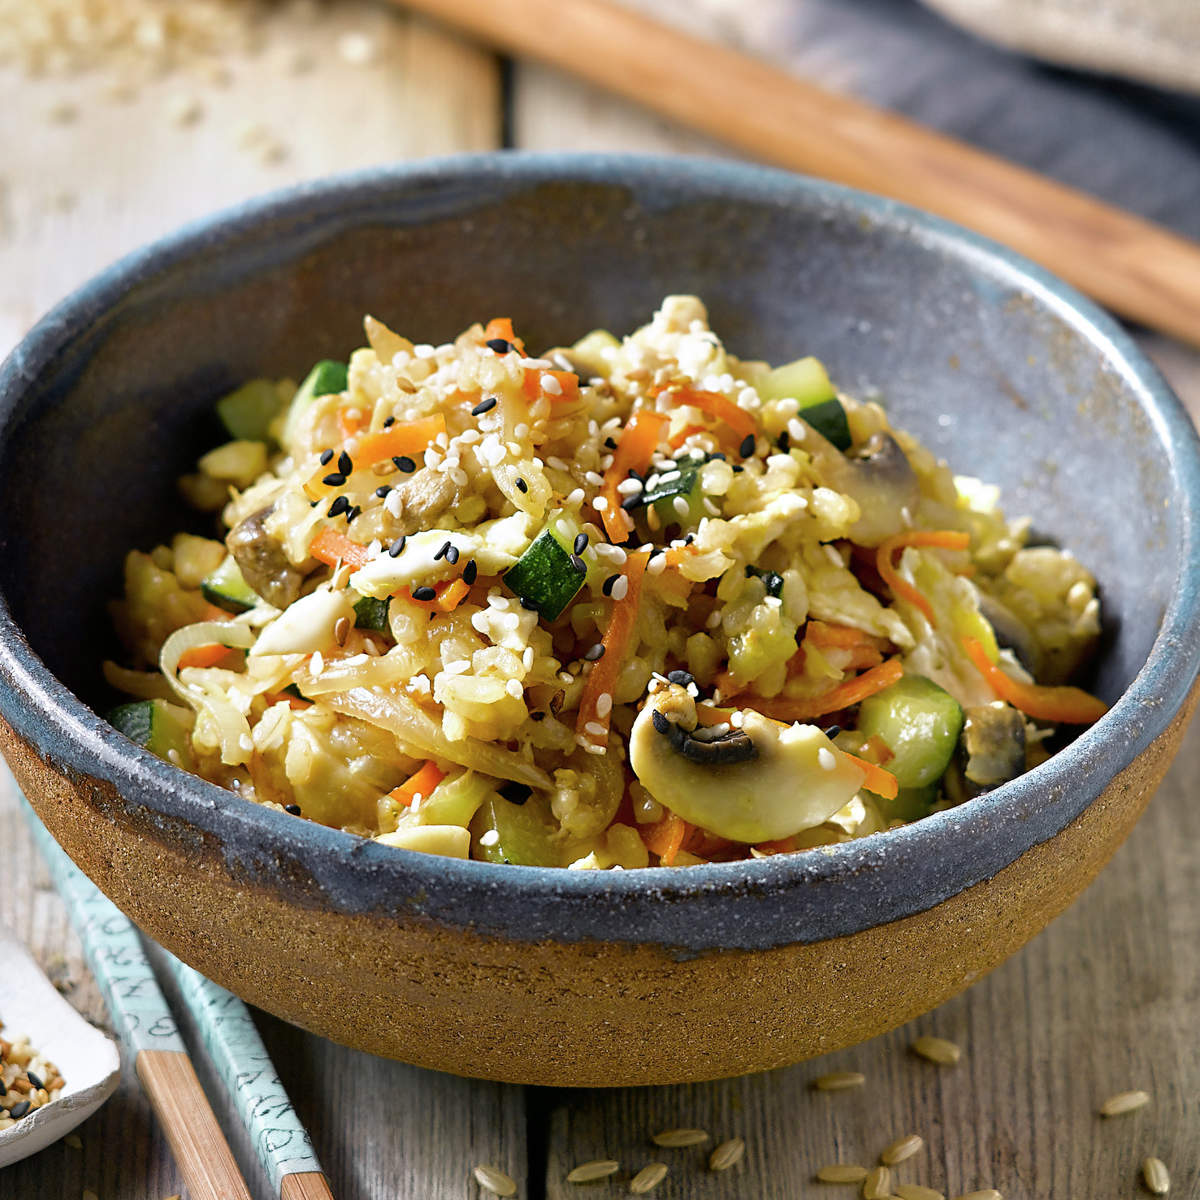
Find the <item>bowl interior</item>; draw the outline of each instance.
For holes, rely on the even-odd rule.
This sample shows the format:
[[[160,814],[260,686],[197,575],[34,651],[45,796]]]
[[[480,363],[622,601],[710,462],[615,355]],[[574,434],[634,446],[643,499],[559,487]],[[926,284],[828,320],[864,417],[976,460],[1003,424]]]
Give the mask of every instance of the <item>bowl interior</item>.
[[[225,390],[256,374],[301,376],[320,357],[343,357],[362,340],[361,317],[369,312],[419,342],[446,340],[472,321],[508,314],[533,349],[569,340],[596,326],[629,332],[670,292],[695,292],[708,303],[713,325],[737,354],[780,362],[811,352],[824,359],[842,389],[883,400],[897,424],[912,431],[957,470],[1001,485],[1008,514],[1031,514],[1037,531],[1072,549],[1102,580],[1107,645],[1095,685],[1111,701],[1145,662],[1178,576],[1179,513],[1162,430],[1145,414],[1142,385],[1056,297],[1032,294],[1016,270],[882,202],[860,203],[827,188],[792,185],[785,202],[769,185],[696,186],[688,171],[645,168],[618,178],[586,168],[556,179],[482,168],[369,181],[283,201],[151,251],[122,276],[102,279],[76,304],[74,338],[43,362],[8,419],[0,452],[0,586],[34,650],[67,685],[94,704],[106,703],[98,659],[113,644],[104,602],[118,593],[123,553],[204,523],[180,504],[172,481],[220,438],[211,403]]]

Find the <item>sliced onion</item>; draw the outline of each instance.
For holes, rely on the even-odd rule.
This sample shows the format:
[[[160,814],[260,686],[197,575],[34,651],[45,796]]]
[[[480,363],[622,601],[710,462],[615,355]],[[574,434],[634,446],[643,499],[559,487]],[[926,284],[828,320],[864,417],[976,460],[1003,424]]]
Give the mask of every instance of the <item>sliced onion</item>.
[[[396,692],[381,693],[355,686],[348,691],[329,693],[322,697],[321,703],[339,713],[355,717],[389,732],[405,747],[419,756],[432,757],[455,763],[494,777],[519,782],[540,790],[548,790],[552,783],[546,773],[519,755],[478,739],[469,738],[459,741],[448,739],[435,721],[408,697]]]

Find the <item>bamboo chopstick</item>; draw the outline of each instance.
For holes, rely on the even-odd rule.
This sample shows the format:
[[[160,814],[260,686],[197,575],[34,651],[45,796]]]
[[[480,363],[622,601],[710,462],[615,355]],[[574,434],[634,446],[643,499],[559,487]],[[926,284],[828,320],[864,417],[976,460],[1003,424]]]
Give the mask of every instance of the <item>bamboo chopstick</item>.
[[[1200,346],[1200,245],[1088,195],[864,102],[832,94],[749,56],[677,30],[602,0],[396,0],[401,5],[443,20],[511,54],[547,63],[771,162],[878,193],[924,208],[1014,247],[1122,315]]]
[[[32,834],[68,909],[123,1043],[135,1057],[135,1070],[166,1136],[192,1200],[253,1200],[199,1081],[135,927],[68,858],[22,796],[20,804]],[[333,1200],[307,1136],[295,1114],[245,1006],[233,996],[164,952],[214,1062],[252,1135],[257,1154],[281,1200]]]

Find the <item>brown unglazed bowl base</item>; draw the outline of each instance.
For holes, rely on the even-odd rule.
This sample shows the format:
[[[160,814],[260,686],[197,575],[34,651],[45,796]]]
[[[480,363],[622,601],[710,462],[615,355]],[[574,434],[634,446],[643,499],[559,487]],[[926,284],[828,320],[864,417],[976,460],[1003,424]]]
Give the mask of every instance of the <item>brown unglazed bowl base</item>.
[[[1171,762],[1199,693],[1197,686],[1170,725],[1075,821],[995,875],[925,911],[845,937],[760,951],[727,950],[681,959],[662,947],[620,943],[522,942],[405,918],[342,914],[285,897],[288,880],[273,890],[236,877],[222,848],[192,829],[165,830],[143,809],[127,809],[108,783],[58,774],[0,721],[0,746],[34,809],[79,866],[153,939],[252,1004],[340,1043],[402,1061],[470,1076],[541,1085],[619,1086],[697,1081],[782,1066],[866,1040],[934,1007],[994,968],[1038,932],[1082,891],[1129,833]]]

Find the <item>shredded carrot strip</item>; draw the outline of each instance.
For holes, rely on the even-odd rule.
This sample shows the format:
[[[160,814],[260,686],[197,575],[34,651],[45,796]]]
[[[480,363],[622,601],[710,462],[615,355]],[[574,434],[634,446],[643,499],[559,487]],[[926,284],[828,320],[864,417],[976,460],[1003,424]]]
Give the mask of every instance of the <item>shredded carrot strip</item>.
[[[330,566],[336,566],[339,560],[357,569],[365,566],[368,560],[367,548],[353,541],[346,535],[329,527],[324,527],[319,531],[310,544],[309,551],[312,556]]]
[[[431,612],[452,612],[466,598],[470,591],[470,586],[462,578],[451,581],[447,581],[434,585],[434,589],[437,594],[433,600],[424,601],[415,599],[412,595],[411,590],[407,590],[407,599],[412,603]]]
[[[661,864],[667,866],[672,866],[692,826],[668,809],[663,818],[655,823],[639,827],[639,832],[647,849],[658,856]]]
[[[697,424],[689,424],[670,438],[668,444],[673,449],[679,449],[691,434],[705,432],[707,427]]]
[[[763,855],[771,855],[794,852],[798,849],[794,835],[786,838],[758,843],[753,848]]]
[[[613,602],[611,617],[602,639],[604,653],[588,674],[580,701],[576,727],[577,734],[586,738],[594,745],[607,745],[611,712],[599,713],[597,706],[601,695],[613,696],[616,680],[627,657],[637,620],[641,588],[648,556],[645,551],[628,555],[624,576],[629,585],[624,600]],[[599,725],[603,730],[602,736],[588,731],[587,725]]]
[[[211,644],[194,647],[184,652],[178,660],[178,668],[193,667],[206,668],[216,666],[230,656],[238,652],[221,644]],[[228,619],[228,614],[223,614],[223,619]]]
[[[966,550],[969,546],[970,536],[967,532],[951,531],[906,531],[886,539],[877,548],[876,568],[880,576],[898,598],[903,598],[920,610],[931,625],[935,624],[933,609],[927,598],[915,587],[899,576],[894,563],[894,555],[896,551],[908,546],[919,547],[932,547],[955,550]]]
[[[427,798],[446,774],[431,760],[426,763],[403,784],[389,792],[389,796],[405,806],[410,806],[417,795]]]
[[[878,765],[864,758],[841,751],[850,760],[865,773],[864,787],[886,799],[893,799],[898,795],[899,785],[896,776]]]
[[[753,415],[745,411],[723,394],[684,387],[673,391],[673,395],[679,403],[697,408],[724,424],[741,440],[757,432],[757,424]]]
[[[337,419],[340,437],[343,442],[360,432],[367,422],[365,416],[359,408],[350,408],[346,409],[340,408],[337,413]]]
[[[423,453],[438,436],[447,432],[444,414],[438,413],[427,417],[400,423],[363,439],[354,454],[360,466],[366,466],[395,457]]]
[[[632,518],[620,507],[621,497],[617,487],[628,475],[629,470],[645,471],[669,421],[666,415],[647,410],[641,410],[633,414],[621,433],[611,466],[606,473],[601,490],[607,504],[600,515],[607,535],[613,542],[623,542],[633,528]]]
[[[770,699],[750,699],[745,706],[773,719],[788,722],[810,720],[853,705],[898,681],[904,675],[900,658],[894,657],[854,678],[846,681],[815,697],[801,698],[778,697]]]
[[[523,341],[515,336],[511,319],[506,317],[500,317],[489,320],[485,327],[484,334],[485,340],[503,339],[512,344],[519,354],[525,355],[525,346]]]
[[[270,706],[285,701],[294,710],[302,710],[312,706],[312,702],[291,694],[282,692],[264,693],[264,698]]]
[[[533,400],[543,393],[552,404],[567,404],[576,402],[579,397],[580,380],[576,374],[567,370],[526,368],[523,380],[523,389],[528,399]],[[542,377],[547,375],[553,377],[558,383],[561,390],[558,394],[544,389]]]
[[[1070,686],[1050,686],[1025,683],[1009,676],[998,666],[990,661],[982,644],[974,638],[962,638],[962,644],[968,656],[998,696],[1025,714],[1039,720],[1064,724],[1092,724],[1108,711],[1108,706],[1101,700],[1078,688]]]
[[[862,670],[880,665],[883,660],[882,652],[873,646],[861,645],[842,652],[848,655],[844,664],[844,669]]]
[[[872,734],[862,746],[862,757],[881,766],[885,766],[895,755],[885,741],[877,734]]]
[[[886,643],[884,639],[858,628],[825,622],[817,619],[810,619],[805,628],[804,640],[811,641],[813,645],[821,649],[832,648],[851,649],[865,645],[881,650]]]

